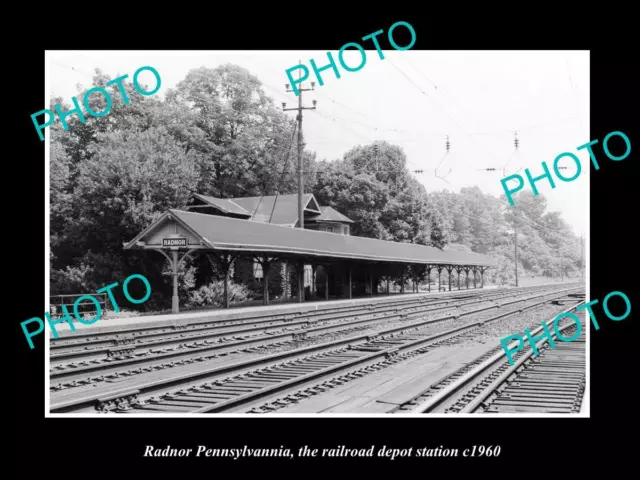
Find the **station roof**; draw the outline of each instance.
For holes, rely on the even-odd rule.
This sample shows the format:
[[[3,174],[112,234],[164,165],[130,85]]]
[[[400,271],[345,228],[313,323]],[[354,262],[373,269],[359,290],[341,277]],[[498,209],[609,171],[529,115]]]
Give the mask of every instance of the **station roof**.
[[[198,199],[205,203],[215,207],[225,213],[235,214],[241,216],[248,218],[251,217],[251,213],[236,203],[229,199],[223,199],[215,197],[205,195],[197,194],[193,194],[193,197]]]
[[[309,218],[309,220],[316,221],[324,222],[325,221],[332,222],[351,223],[355,223],[350,219],[336,210],[331,207],[327,206],[321,206],[320,209],[322,213],[319,215]]]
[[[241,252],[272,255],[282,254],[333,259],[344,259],[383,262],[464,266],[480,266],[493,267],[496,262],[492,259],[478,253],[459,251],[443,251],[438,248],[406,243],[402,243],[303,229],[293,228],[226,217],[176,210],[170,210],[162,214],[159,218],[132,240],[124,245],[124,249],[162,249],[162,239],[176,235],[187,237],[188,248],[226,252]]]
[[[298,197],[296,193],[291,195],[280,195],[249,197],[241,197],[231,199],[236,203],[250,212],[255,212],[251,219],[254,221],[279,225],[294,226],[298,221]],[[303,194],[303,207],[306,212],[320,214],[319,208],[314,196],[311,194]]]
[[[296,226],[299,220],[298,215],[298,198],[297,194],[255,196],[251,197],[237,197],[224,199],[200,194],[193,194],[189,203],[200,202],[232,216],[250,219],[251,221],[283,225],[291,227]],[[323,210],[331,207],[320,207],[313,194],[303,194],[303,204],[305,213],[311,215],[310,220],[322,220]],[[344,218],[334,221],[351,222],[348,218],[331,208],[336,213],[331,216]],[[197,208],[201,205],[190,205],[187,210]]]

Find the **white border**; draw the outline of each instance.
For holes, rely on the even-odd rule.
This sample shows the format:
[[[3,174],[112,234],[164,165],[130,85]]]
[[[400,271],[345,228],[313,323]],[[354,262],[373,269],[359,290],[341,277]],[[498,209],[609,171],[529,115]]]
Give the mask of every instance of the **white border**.
[[[44,298],[45,311],[50,311],[50,250],[50,129],[44,129],[45,141],[45,241],[45,300]],[[50,350],[49,339],[51,335],[51,330],[45,327],[45,333],[43,337],[45,357],[45,403],[44,407],[45,411],[45,418],[49,418],[57,416],[50,413],[50,379],[49,375],[50,361]],[[51,96],[49,51],[45,51],[45,96],[43,105],[49,105]]]
[[[192,418],[205,419],[228,418],[252,418],[256,419],[271,418],[417,418],[425,419],[436,418],[590,418],[590,332],[588,316],[585,312],[586,342],[586,386],[581,411],[577,414],[553,414],[543,413],[501,414],[407,414],[403,415],[386,413],[374,414],[331,413],[297,414],[285,414],[273,413],[256,415],[244,413],[230,414],[221,413],[209,414],[167,413],[113,415],[96,413],[50,413],[49,341],[51,330],[44,328],[48,335],[43,335],[45,358],[45,418]],[[50,288],[50,262],[49,258],[50,246],[50,135],[49,130],[45,128],[45,295],[45,305],[48,312]],[[587,173],[586,218],[585,251],[584,255],[586,262],[585,275],[586,279],[586,300],[590,300],[590,169],[584,169]],[[138,55],[143,52],[152,56],[180,53],[188,54],[219,53],[238,53],[238,51],[220,51],[193,50],[189,51],[118,51],[118,55]],[[50,71],[50,52],[45,50],[45,106],[49,104],[51,96]],[[246,54],[266,55],[264,54],[279,54],[283,52],[242,51]],[[591,68],[590,51],[586,51],[589,55],[589,67]],[[291,50],[286,52],[294,54],[299,52]],[[483,50],[482,52],[502,50]],[[590,111],[590,104],[586,111]],[[589,78],[589,91],[591,87]]]
[[[584,243],[584,258],[586,265],[584,268],[585,281],[586,285],[585,299],[587,303],[591,301],[590,290],[590,192],[590,184],[591,168],[586,168],[587,175],[586,186],[586,223]],[[590,418],[590,392],[591,388],[590,375],[590,350],[591,330],[590,328],[591,322],[589,314],[584,311],[585,319],[584,323],[585,327],[586,343],[586,382],[584,396],[580,411],[580,415]],[[587,127],[588,131],[588,138],[591,139],[590,94],[586,95],[588,103],[586,110],[588,113]],[[589,72],[591,72],[591,50],[588,51],[589,61]],[[591,91],[591,79],[589,74],[589,94]]]

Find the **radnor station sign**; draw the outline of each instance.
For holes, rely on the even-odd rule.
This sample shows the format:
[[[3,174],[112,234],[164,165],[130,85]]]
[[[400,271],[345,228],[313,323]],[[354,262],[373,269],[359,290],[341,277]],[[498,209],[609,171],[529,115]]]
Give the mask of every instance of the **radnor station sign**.
[[[181,237],[175,237],[171,238],[164,238],[162,239],[162,243],[163,247],[187,247],[187,238]]]

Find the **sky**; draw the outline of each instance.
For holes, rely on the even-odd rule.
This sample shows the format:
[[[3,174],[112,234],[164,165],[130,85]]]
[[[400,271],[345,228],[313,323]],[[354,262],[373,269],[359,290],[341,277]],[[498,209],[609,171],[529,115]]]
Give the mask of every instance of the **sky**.
[[[517,172],[524,177],[524,169],[529,167],[532,177],[541,175],[544,160],[552,171],[554,159],[563,152],[573,153],[581,160],[582,172],[574,182],[563,182],[554,177],[556,188],[552,189],[547,180],[538,181],[535,186],[548,200],[548,211],[558,211],[577,235],[588,235],[588,198],[589,156],[585,150],[577,151],[577,147],[593,140],[589,135],[589,51],[385,51],[381,60],[375,50],[366,50],[367,62],[358,72],[348,72],[339,65],[341,78],[337,79],[331,68],[320,73],[325,85],[320,86],[310,66],[310,58],[320,67],[328,63],[327,51],[246,51],[47,51],[46,56],[45,105],[53,94],[69,102],[78,91],[77,84],[92,88],[92,74],[97,67],[110,77],[133,73],[142,66],[153,66],[159,73],[163,82],[157,95],[161,97],[183,79],[190,70],[204,66],[210,69],[229,62],[244,67],[260,79],[266,92],[280,108],[285,101],[288,109],[297,105],[298,99],[293,93],[286,93],[285,84],[289,82],[285,71],[302,61],[311,72],[303,87],[310,88],[309,81],[316,81],[315,91],[303,92],[303,106],[312,106],[312,100],[317,100],[317,110],[304,110],[303,128],[307,148],[316,152],[318,159],[337,160],[354,146],[384,140],[401,147],[407,157],[407,168],[425,172],[413,174],[429,191],[444,190],[459,192],[461,187],[477,186],[484,192],[496,196],[504,193],[500,179]],[[356,66],[362,61],[358,51],[348,51],[344,58],[346,65]],[[569,178],[577,171],[573,161],[564,159],[558,164],[568,167],[561,173]],[[155,86],[151,72],[140,74],[140,82]],[[517,150],[514,145],[515,131],[520,145]],[[447,135],[451,145],[448,154],[445,145]],[[337,63],[338,51],[331,51]],[[495,167],[497,171],[481,170]]]

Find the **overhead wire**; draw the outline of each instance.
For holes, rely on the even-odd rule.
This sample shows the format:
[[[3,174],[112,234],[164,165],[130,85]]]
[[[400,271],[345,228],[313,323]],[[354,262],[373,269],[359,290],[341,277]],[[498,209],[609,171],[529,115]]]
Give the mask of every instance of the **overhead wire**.
[[[474,135],[465,130],[424,91],[393,63],[394,62],[388,61],[401,75],[415,87],[426,97],[430,99],[454,124],[468,136],[471,137]],[[370,141],[374,140],[345,126],[336,121],[338,117],[320,113],[314,110],[312,111],[328,121],[330,121],[337,126],[358,136],[366,139]],[[338,105],[361,115],[368,119],[373,117],[369,114],[365,114],[357,110],[329,97],[321,92],[315,91],[334,103]],[[541,225],[525,216],[523,216],[524,221],[530,225],[545,230],[559,236],[559,232],[545,226]],[[571,116],[571,118],[558,120],[530,126],[520,127],[519,130],[524,130],[537,128],[551,124],[576,118]],[[397,129],[386,129],[370,126],[368,127],[377,130],[383,130],[411,133],[415,132],[404,131]],[[511,205],[486,194],[496,202],[500,202],[501,206],[506,207]],[[438,166],[434,171],[437,171],[447,157],[446,153],[441,159]],[[437,89],[439,88],[416,68],[419,73]],[[280,91],[263,82],[261,82],[269,88],[281,95]],[[446,178],[438,177],[447,183],[451,184]],[[358,123],[366,127],[368,126],[360,122],[353,121],[353,123]],[[508,162],[515,154],[515,149],[510,156]],[[477,216],[475,220],[482,221]],[[429,171],[433,169],[420,169]],[[346,119],[340,119],[344,121],[350,121]],[[407,159],[411,163],[418,164]],[[447,176],[451,171],[450,169]]]
[[[389,64],[402,74],[404,78],[417,88],[424,96],[431,100],[432,103],[450,120],[457,126],[460,131],[466,135],[466,138],[474,142],[476,145],[481,146],[484,151],[489,154],[490,157],[494,158],[498,157],[494,153],[489,151],[488,147],[479,139],[475,138],[473,134],[472,134],[462,127],[437,103],[433,97],[428,95],[409,77],[392,62],[389,59]]]
[[[581,113],[580,102],[578,96],[578,91],[573,80],[571,73],[571,69],[569,63],[569,59],[565,58],[566,67],[568,75],[569,84],[573,94],[574,100],[574,107],[580,128],[581,132],[583,131],[583,125],[580,113]]]
[[[405,78],[411,83],[415,85],[415,83],[405,74],[396,66],[391,62],[389,62],[393,67],[401,73],[402,73]],[[527,220],[531,221],[534,224],[541,228],[545,229],[549,231],[553,231],[554,230],[548,228],[548,227],[543,226],[536,223],[527,218]],[[456,122],[454,122],[459,128],[471,138],[473,137],[456,123]],[[510,160],[518,149],[518,145],[516,143],[516,149],[509,158]],[[416,85],[416,86],[420,92],[421,91],[427,98],[427,94],[421,89]],[[446,114],[451,120],[451,118],[446,112],[442,112]],[[506,166],[508,164],[505,164],[505,168]],[[522,168],[518,170],[519,172]],[[448,180],[447,183],[449,183]],[[516,141],[517,143],[517,138]],[[445,157],[446,159],[446,154]],[[441,162],[442,164],[442,159]]]
[[[382,128],[343,118],[333,116],[312,110],[315,113],[326,120],[331,122],[342,129],[369,141],[375,141],[369,137],[355,131],[338,121],[349,121],[377,131],[388,131],[404,133],[426,133],[418,131],[409,131],[398,129]],[[463,128],[445,111],[418,85],[392,62],[388,61],[394,68],[422,94],[430,100],[464,133],[471,138],[474,134],[468,132]],[[356,109],[334,99],[321,92],[316,91],[333,103],[363,116],[368,119],[372,118],[371,114],[366,114]],[[541,124],[525,127],[521,127],[520,130],[538,128],[549,124],[556,123],[576,118],[575,116],[568,119],[562,119]],[[51,62],[82,75],[92,78],[92,76],[84,72],[60,63],[56,61]],[[413,172],[432,171],[437,172],[447,157],[448,152],[441,159],[438,165],[435,169],[427,169],[421,168]],[[197,97],[181,92],[182,96],[193,100],[211,102],[211,99],[204,97]],[[290,99],[284,93],[261,80],[261,84],[274,91],[283,98]],[[436,89],[444,93],[436,84],[429,79],[418,69],[414,67],[415,70]],[[526,217],[526,220],[540,228],[556,233],[558,233],[548,227],[536,223]],[[190,71],[189,75],[210,78],[204,75]],[[481,135],[493,133],[494,132],[480,132],[474,135]],[[573,88],[573,83],[569,72],[569,79],[571,87]],[[442,180],[451,185],[449,181],[442,177],[437,177]],[[291,147],[290,143],[286,162],[288,162],[288,158]],[[508,159],[510,160],[515,155],[515,150]],[[408,159],[406,160],[421,167],[422,166]],[[280,177],[283,178],[284,170]],[[503,206],[509,205],[503,202]],[[435,135],[436,133],[428,132]]]
[[[283,170],[280,176],[276,185],[276,191],[279,191],[280,184],[288,166],[288,161],[293,143],[294,137],[297,131],[298,123],[294,121],[294,126],[292,134],[287,151],[283,168]]]
[[[315,110],[311,110],[311,112],[338,127],[352,134],[360,137],[368,141],[374,142],[375,140],[368,136],[358,132],[343,124],[342,121],[348,121],[345,119],[340,119],[337,117]],[[261,84],[276,92],[284,98],[288,99],[290,98],[286,96],[280,91],[271,85],[261,81]],[[182,96],[196,100],[209,102],[211,100],[207,98],[193,97],[192,95],[181,93]],[[414,170],[415,174],[429,169],[425,169],[419,164],[408,159],[407,160],[408,162],[413,164],[420,168]],[[207,76],[193,72],[189,74],[198,77],[208,78]],[[381,130],[376,127],[369,125],[370,128]],[[368,126],[367,125],[354,121],[354,123],[359,123],[364,126]],[[397,132],[401,130],[393,130]],[[410,134],[414,132],[406,132]]]
[[[78,74],[86,76],[92,79],[93,81],[93,76],[87,73],[77,69],[74,67],[70,67],[59,62],[55,60],[51,60],[51,63],[62,67],[73,71]]]
[[[527,131],[537,129],[551,125],[565,122],[578,119],[578,117],[574,116],[550,121],[538,124],[522,126],[517,126],[516,131]],[[500,130],[489,131],[473,133],[471,134],[477,136],[488,135],[496,135],[509,134],[513,132],[513,129],[502,129]]]
[[[428,134],[437,135],[440,133],[420,131],[411,131],[379,127],[348,119],[325,114],[324,119],[357,136],[369,140],[373,140],[368,137],[349,128],[345,125],[335,122],[338,120],[355,123],[375,131],[386,131],[400,133],[406,133],[420,135]],[[316,91],[334,103],[370,119],[371,115],[362,112],[343,103],[333,99],[320,92]],[[427,94],[394,64],[391,65],[407,80],[415,86],[427,97]],[[438,105],[436,106],[459,128],[469,136],[474,135],[467,132],[446,112]],[[288,99],[282,92],[261,80],[261,84],[277,93],[280,97]],[[197,101],[204,101],[209,103],[210,99],[186,94],[182,93],[182,96]],[[438,87],[418,69],[414,67],[417,72],[437,89]],[[86,76],[90,76],[85,73],[61,64],[59,65]],[[189,75],[198,77],[209,78],[208,76],[194,72],[190,72]],[[409,162],[418,166],[422,170],[432,170],[430,169],[425,169],[418,163],[408,160]],[[449,183],[445,178],[437,175],[435,176]],[[441,166],[442,162],[447,157],[443,157],[440,164],[436,170]],[[392,141],[397,143],[397,139]],[[451,173],[451,168],[447,175]],[[490,171],[493,169],[485,169]],[[432,99],[435,104],[436,102]]]
[[[377,119],[370,113],[364,113],[359,110],[349,106],[330,97],[324,93],[316,89],[314,92],[330,101],[334,104],[351,111],[369,120],[373,120],[380,124],[385,123]],[[279,74],[274,68],[254,58],[253,60],[260,64],[272,72]],[[279,90],[275,89],[271,86],[269,87],[279,92]],[[399,131],[394,129],[388,129],[391,131]],[[262,84],[265,82],[261,80]],[[381,130],[384,128],[380,128]]]

